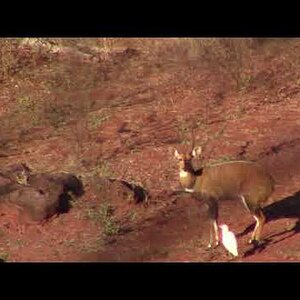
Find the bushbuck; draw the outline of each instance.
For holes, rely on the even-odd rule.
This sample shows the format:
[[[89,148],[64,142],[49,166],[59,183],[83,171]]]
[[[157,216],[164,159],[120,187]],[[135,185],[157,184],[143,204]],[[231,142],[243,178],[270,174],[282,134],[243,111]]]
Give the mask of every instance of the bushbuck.
[[[262,229],[265,222],[265,217],[261,208],[261,204],[267,201],[274,189],[274,180],[263,168],[256,163],[248,161],[230,161],[208,165],[197,170],[193,167],[192,158],[200,159],[203,148],[192,145],[192,150],[184,153],[180,153],[175,149],[175,155],[179,164],[179,176],[182,187],[188,192],[192,193],[193,197],[197,199],[202,199],[206,204],[208,208],[208,215],[210,222],[210,229],[209,248],[213,245],[217,246],[219,243],[218,220],[218,202],[224,200],[230,199],[235,200],[241,200],[247,209],[255,219],[256,223],[252,236],[248,243],[259,245]]]

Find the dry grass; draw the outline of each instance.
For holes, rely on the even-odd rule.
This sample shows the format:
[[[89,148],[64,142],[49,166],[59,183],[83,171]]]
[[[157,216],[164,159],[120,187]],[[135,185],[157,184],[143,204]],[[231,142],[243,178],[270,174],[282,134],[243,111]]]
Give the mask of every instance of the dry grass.
[[[104,236],[110,236],[119,234],[120,228],[118,224],[118,223],[113,215],[114,211],[113,207],[109,204],[107,203],[103,203],[99,208],[95,208],[89,209],[86,210],[86,218],[87,218],[97,223],[100,223],[103,231]]]
[[[231,83],[235,90],[240,90],[251,86],[255,82],[262,90],[265,86],[284,87],[285,79],[298,84],[300,80],[300,57],[299,53],[300,43],[298,39],[266,39],[172,38],[145,39],[137,38],[111,38],[41,39],[29,39],[36,47],[25,47],[24,39],[0,39],[0,62],[1,66],[0,83],[10,85],[11,98],[16,100],[9,102],[15,104],[1,119],[0,129],[1,133],[0,147],[4,150],[18,147],[18,143],[26,137],[26,132],[37,126],[51,126],[54,131],[62,128],[73,120],[78,120],[75,130],[73,141],[77,156],[80,157],[91,136],[89,131],[96,130],[110,117],[110,111],[97,100],[93,99],[89,96],[94,87],[106,86],[107,81],[125,84],[133,79],[139,79],[137,72],[137,65],[147,70],[145,77],[154,73],[159,75],[166,71],[170,73],[175,72],[180,69],[180,63],[188,63],[194,68],[205,68],[218,75]],[[71,58],[61,63],[52,52],[55,47],[68,47],[80,52],[95,55],[98,50],[106,56],[106,60],[100,60],[95,63],[83,63]],[[113,60],[116,49],[131,47],[141,52],[143,56],[136,62]],[[270,72],[261,79],[261,69],[256,58],[258,54],[262,60],[269,60],[281,68],[280,74],[276,74],[272,67],[266,71]],[[188,129],[184,120],[179,124],[178,133],[182,139]],[[205,123],[209,110],[211,101],[199,96],[207,105],[206,115],[199,121]],[[79,96],[74,97],[74,92],[83,91]],[[15,87],[14,80],[18,80],[18,87]]]

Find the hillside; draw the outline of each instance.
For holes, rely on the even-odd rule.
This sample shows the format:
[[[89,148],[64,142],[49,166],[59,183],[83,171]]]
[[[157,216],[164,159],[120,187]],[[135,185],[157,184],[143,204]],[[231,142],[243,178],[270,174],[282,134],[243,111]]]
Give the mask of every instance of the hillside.
[[[19,216],[17,209],[3,206],[0,221],[0,257],[8,261],[228,261],[232,260],[221,246],[211,251],[205,248],[208,236],[205,208],[187,195],[175,196],[170,192],[179,186],[177,164],[173,155],[174,149],[187,147],[191,142],[192,128],[198,145],[203,145],[205,162],[238,159],[257,160],[267,167],[276,181],[276,189],[265,209],[269,221],[262,232],[267,242],[258,250],[247,244],[253,220],[241,203],[230,201],[221,204],[220,217],[238,236],[240,256],[233,261],[299,261],[300,240],[298,234],[300,210],[299,186],[300,178],[300,106],[299,41],[286,39],[262,40],[231,40],[223,42],[217,39],[205,40],[171,39],[85,39],[11,40],[1,41],[2,67],[0,97],[1,132],[0,147],[0,169],[14,163],[25,163],[36,172],[70,172],[82,178],[85,194],[73,201],[69,211],[50,218],[46,223],[28,223]],[[136,203],[128,193],[115,182],[106,182],[102,177],[112,177],[132,182],[145,188],[150,194],[147,202]]]

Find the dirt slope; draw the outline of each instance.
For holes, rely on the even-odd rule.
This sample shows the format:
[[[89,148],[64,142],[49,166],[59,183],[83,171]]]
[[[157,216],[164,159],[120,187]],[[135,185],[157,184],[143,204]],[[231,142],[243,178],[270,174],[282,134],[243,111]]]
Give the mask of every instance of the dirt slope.
[[[281,51],[276,58],[265,60],[263,55],[258,53],[255,58],[257,71],[252,82],[246,89],[238,90],[223,75],[202,67],[193,61],[179,60],[175,63],[163,58],[151,57],[146,52],[125,50],[105,61],[52,61],[47,67],[39,66],[29,82],[20,76],[14,78],[13,85],[3,86],[1,93],[1,116],[4,120],[0,158],[0,167],[15,162],[25,162],[36,171],[67,171],[81,176],[85,185],[85,194],[74,202],[69,212],[51,219],[45,224],[25,224],[25,230],[19,230],[24,222],[19,218],[17,209],[2,209],[0,220],[0,254],[3,259],[9,261],[231,261],[223,247],[208,251],[205,246],[207,242],[207,221],[204,207],[189,196],[172,196],[170,190],[178,188],[177,168],[173,153],[174,147],[182,147],[190,141],[190,127],[195,124],[194,132],[199,144],[204,144],[204,161],[229,159],[255,159],[264,164],[272,174],[276,182],[276,189],[265,209],[269,220],[264,229],[265,245],[257,250],[247,244],[253,219],[240,203],[230,201],[221,204],[220,217],[238,236],[240,256],[233,261],[299,261],[300,240],[298,235],[300,210],[299,186],[300,178],[300,121],[299,90],[296,75],[281,66]],[[135,182],[145,187],[151,195],[147,203],[135,204],[130,197],[113,184],[108,186],[102,183],[98,176],[111,176]],[[21,120],[11,113],[25,96],[41,102],[57,104],[56,109],[46,111],[40,123],[31,125],[30,117],[34,116],[35,110],[23,112]],[[114,215],[107,213],[111,207]],[[62,107],[66,110],[56,110]]]

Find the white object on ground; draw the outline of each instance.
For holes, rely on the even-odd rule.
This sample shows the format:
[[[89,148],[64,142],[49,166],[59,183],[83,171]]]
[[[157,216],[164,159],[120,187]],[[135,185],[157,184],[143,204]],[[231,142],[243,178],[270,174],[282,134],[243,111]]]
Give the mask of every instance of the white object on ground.
[[[238,249],[237,240],[233,232],[231,232],[226,224],[223,224],[218,227],[221,229],[221,241],[224,246],[232,255],[237,256],[238,256]]]

